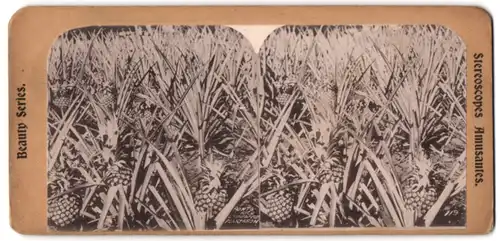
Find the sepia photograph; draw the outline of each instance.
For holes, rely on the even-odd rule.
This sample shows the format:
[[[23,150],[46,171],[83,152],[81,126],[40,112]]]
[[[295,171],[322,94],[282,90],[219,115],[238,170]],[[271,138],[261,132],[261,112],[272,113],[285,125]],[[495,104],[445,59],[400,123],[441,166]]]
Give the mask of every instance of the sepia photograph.
[[[257,74],[254,67],[258,57],[250,44],[242,35],[230,28],[214,26],[115,26],[111,27],[91,27],[71,30],[58,38],[51,49],[48,66],[48,217],[49,227],[54,230],[88,231],[119,230],[199,230],[222,229],[254,229],[259,227],[258,194],[259,145],[255,78]]]
[[[296,228],[445,227],[466,227],[466,48],[459,36],[446,27],[435,25],[378,25],[282,26],[270,33],[258,50],[254,48],[248,38],[233,28],[221,26],[180,26],[91,26],[68,31],[55,40],[48,56],[47,97],[47,221],[49,229],[55,231],[242,230]]]
[[[260,174],[260,207],[262,228],[380,227],[419,227],[465,226],[466,140],[466,74],[465,45],[457,35],[445,27],[432,25],[338,26],[283,26],[268,36],[259,51],[260,63],[265,89],[265,100],[262,116],[264,138]]]

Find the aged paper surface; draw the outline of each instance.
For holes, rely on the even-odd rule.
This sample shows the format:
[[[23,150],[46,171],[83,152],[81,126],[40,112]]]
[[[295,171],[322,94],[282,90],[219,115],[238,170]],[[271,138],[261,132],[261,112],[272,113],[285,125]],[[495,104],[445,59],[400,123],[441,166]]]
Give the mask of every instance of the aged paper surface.
[[[462,7],[435,8],[383,7],[177,8],[33,7],[21,10],[12,20],[10,33],[11,93],[11,189],[12,226],[21,233],[114,233],[186,234],[191,233],[291,234],[378,233],[484,233],[491,229],[493,218],[491,20],[481,9]],[[38,25],[67,14],[69,20],[38,30]],[[477,15],[474,21],[463,22],[460,14]],[[252,11],[260,16],[243,20],[237,15],[252,15]],[[179,13],[195,13],[189,17]]]

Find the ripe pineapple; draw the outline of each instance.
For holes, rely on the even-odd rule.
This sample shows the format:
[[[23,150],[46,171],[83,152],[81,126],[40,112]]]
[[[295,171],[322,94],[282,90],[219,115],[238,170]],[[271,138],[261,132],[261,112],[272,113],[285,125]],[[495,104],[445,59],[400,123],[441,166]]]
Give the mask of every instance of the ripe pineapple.
[[[122,160],[120,160],[112,165],[107,172],[105,176],[104,183],[109,186],[117,186],[121,185],[124,187],[128,186],[130,184],[132,176],[132,169]]]
[[[115,96],[111,93],[103,93],[98,96],[98,100],[102,105],[104,107],[107,109],[112,109],[116,101],[116,100]]]
[[[71,93],[71,89],[68,87],[63,87],[57,91],[53,100],[53,104],[59,108],[66,108],[70,106],[71,102],[71,97],[70,99]]]
[[[48,211],[47,216],[50,221],[56,226],[60,228],[66,227],[74,222],[78,217],[80,208],[82,203],[79,195],[75,193],[66,193],[62,194],[64,190],[66,190],[69,183],[65,180],[61,178],[54,180],[48,184],[48,194],[49,198],[48,203]],[[52,176],[49,176],[49,179],[55,177],[56,175]],[[61,174],[57,175],[61,177]]]
[[[295,88],[296,84],[292,82],[288,81],[285,80],[280,83],[275,83],[276,88],[277,86],[278,91],[278,95],[276,96],[276,100],[280,106],[284,106],[287,102],[290,97],[292,96],[294,88]]]
[[[434,186],[430,184],[429,179],[430,172],[432,171],[433,166],[430,161],[422,155],[416,157],[419,159],[415,159],[416,168],[409,174],[407,179],[403,181],[403,186],[402,190],[406,209],[412,210],[416,212],[419,218],[423,216],[437,200],[437,192]]]
[[[116,102],[116,96],[115,96],[113,84],[107,81],[100,83],[97,88],[96,93],[97,99],[104,108],[109,109],[113,109],[114,106]]]
[[[202,173],[201,178],[198,183],[198,187],[196,189],[194,197],[195,207],[197,211],[206,215],[210,219],[216,216],[222,209],[228,201],[229,197],[226,189],[222,187],[220,178],[224,171],[225,167],[224,163],[222,161],[213,159],[213,155],[209,155],[211,156],[202,163]]]
[[[69,97],[65,96],[58,96],[53,100],[53,104],[58,107],[61,108],[66,108],[70,105],[70,101],[71,101]]]
[[[320,142],[317,151],[320,151],[321,155],[317,158],[321,164],[320,168],[318,172],[318,179],[321,184],[332,183],[339,184],[343,181],[345,165],[346,151],[346,146],[343,139],[341,135],[337,134],[337,135],[329,137],[329,140],[324,140]],[[323,137],[324,137],[320,135],[319,138]]]
[[[426,192],[423,198],[423,202],[422,203],[420,216],[422,216],[426,214],[432,206],[437,200],[437,192],[435,188],[434,187],[431,187],[427,188]]]
[[[292,217],[293,203],[293,199],[291,193],[284,190],[279,190],[281,191],[274,192],[268,195],[264,198],[267,203],[266,207],[269,211],[268,212],[268,216],[276,223],[281,223],[287,220]]]
[[[328,159],[323,163],[323,167],[320,172],[318,176],[319,182],[323,184],[330,183],[332,182],[336,184],[341,183],[343,179],[344,173],[344,166],[340,164],[336,163],[332,160]]]
[[[412,176],[405,181],[403,185],[403,195],[405,203],[405,207],[410,210],[418,211],[419,208],[422,202],[422,193],[419,186],[418,181],[416,177]]]
[[[218,191],[215,189],[210,188],[208,184],[205,184],[203,188],[196,192],[194,199],[196,208],[198,212],[202,213],[206,213],[208,218],[212,218],[220,212],[228,201],[229,200],[228,196],[227,191],[223,189]]]
[[[266,215],[275,223],[279,224],[284,222],[292,217],[294,200],[293,195],[293,191],[289,188],[281,189],[277,191],[273,191],[283,185],[286,179],[279,174],[275,174],[262,182],[263,193],[271,191],[272,192],[262,197],[263,201],[261,202],[263,206],[266,211]]]
[[[427,213],[427,212],[437,200],[437,192],[435,188],[430,186],[424,187],[418,184],[415,178],[409,178],[405,183],[403,187],[403,195],[405,202],[405,207],[410,210],[416,211],[418,217],[421,217]]]
[[[138,114],[138,117],[144,120],[149,121],[152,117],[153,119],[153,114],[155,107],[153,104],[149,103],[148,103],[144,101],[140,103],[137,110]]]
[[[291,96],[291,94],[285,93],[280,93],[276,98],[277,102],[282,106],[284,106],[287,102],[288,100]]]
[[[81,198],[77,195],[73,193],[68,193],[50,200],[49,199],[48,206],[48,217],[53,223],[59,227],[65,227],[72,223],[77,219],[80,207],[81,207]]]

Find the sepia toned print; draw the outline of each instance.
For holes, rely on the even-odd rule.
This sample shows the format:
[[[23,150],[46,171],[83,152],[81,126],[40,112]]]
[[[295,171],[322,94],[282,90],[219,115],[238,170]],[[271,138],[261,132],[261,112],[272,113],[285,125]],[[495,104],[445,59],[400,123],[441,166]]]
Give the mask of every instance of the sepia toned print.
[[[228,28],[209,26],[153,27],[92,27],[70,31],[59,38],[53,45],[49,63],[49,98],[48,219],[50,227],[57,230],[196,230],[211,229],[258,228],[258,144],[255,118],[250,106],[255,104],[251,95],[256,74],[253,68],[256,54],[240,33]]]
[[[274,31],[260,49],[260,64],[265,85],[266,98],[262,121],[266,135],[260,177],[261,228],[305,227],[403,227],[426,226],[465,226],[465,153],[466,141],[465,46],[457,36],[447,28],[430,25],[418,26],[286,26]]]
[[[263,229],[271,228],[465,226],[465,46],[457,36],[447,28],[432,25],[412,26],[283,26],[270,34],[257,54],[245,37],[232,28],[217,26],[148,26],[90,27],[68,31],[55,41],[50,53],[48,67],[48,151],[47,216],[50,229],[62,231]]]

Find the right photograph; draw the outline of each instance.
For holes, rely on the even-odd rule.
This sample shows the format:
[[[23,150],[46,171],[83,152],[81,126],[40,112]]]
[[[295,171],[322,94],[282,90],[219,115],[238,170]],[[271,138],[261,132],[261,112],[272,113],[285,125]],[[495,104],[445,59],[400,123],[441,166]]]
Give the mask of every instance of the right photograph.
[[[260,191],[260,228],[290,228],[355,227],[466,227],[466,47],[458,35],[444,26],[432,25],[378,25],[340,26],[284,26],[274,31],[265,41],[259,51],[261,72],[264,84],[265,96],[260,125],[265,138],[261,140]]]

